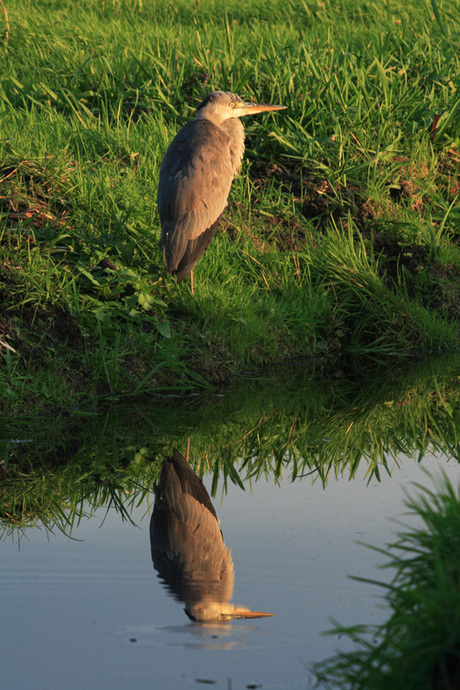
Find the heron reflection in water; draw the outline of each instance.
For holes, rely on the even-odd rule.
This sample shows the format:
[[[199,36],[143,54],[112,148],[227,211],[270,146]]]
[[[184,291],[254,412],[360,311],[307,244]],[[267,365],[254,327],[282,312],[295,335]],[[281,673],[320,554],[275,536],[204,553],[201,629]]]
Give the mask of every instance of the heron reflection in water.
[[[232,619],[264,617],[274,615],[269,613],[257,612],[230,603],[233,592],[234,574],[230,550],[225,546],[216,513],[204,485],[183,456],[174,448],[172,457],[164,458],[158,482],[154,488],[156,496],[150,527],[151,550],[154,567],[176,599],[185,603],[185,611],[192,620],[199,622],[227,621]]]

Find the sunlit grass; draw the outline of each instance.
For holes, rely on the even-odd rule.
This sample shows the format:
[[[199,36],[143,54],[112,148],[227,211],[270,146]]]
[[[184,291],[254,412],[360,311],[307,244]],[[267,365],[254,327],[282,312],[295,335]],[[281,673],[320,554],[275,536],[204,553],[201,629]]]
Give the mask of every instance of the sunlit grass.
[[[189,3],[86,1],[77,4],[15,0],[6,4],[10,26],[8,40],[0,35],[2,78],[0,89],[0,293],[5,310],[0,323],[1,352],[9,351],[9,364],[0,374],[10,393],[8,408],[19,410],[25,401],[60,405],[171,387],[190,389],[228,379],[240,371],[325,354],[332,368],[351,353],[396,355],[459,347],[460,264],[459,233],[460,110],[457,89],[460,66],[454,2],[348,2],[270,1]],[[206,92],[218,88],[231,89],[250,99],[286,104],[286,112],[246,120],[247,154],[241,176],[235,181],[221,231],[197,267],[197,295],[193,301],[186,280],[180,287],[165,273],[158,243],[159,225],[155,202],[159,167],[166,146]],[[58,371],[55,387],[49,370]]]

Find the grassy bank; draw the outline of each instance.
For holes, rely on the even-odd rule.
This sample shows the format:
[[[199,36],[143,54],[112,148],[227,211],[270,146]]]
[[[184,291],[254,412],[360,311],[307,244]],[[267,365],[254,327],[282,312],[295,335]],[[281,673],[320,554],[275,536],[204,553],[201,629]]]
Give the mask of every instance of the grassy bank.
[[[0,87],[0,325],[2,397],[8,410],[82,403],[97,396],[136,394],[146,390],[187,389],[226,379],[237,372],[321,355],[321,366],[341,367],[348,353],[367,355],[417,353],[458,347],[460,314],[459,185],[460,152],[459,47],[455,21],[456,2],[386,2],[370,6],[361,1],[321,2],[182,2],[44,2],[10,1],[0,29],[1,82]],[[180,287],[165,273],[158,245],[159,225],[155,201],[160,161],[169,141],[205,93],[220,87],[252,99],[288,105],[287,111],[246,121],[247,153],[241,176],[235,181],[221,230],[197,268],[195,299],[184,282]]]

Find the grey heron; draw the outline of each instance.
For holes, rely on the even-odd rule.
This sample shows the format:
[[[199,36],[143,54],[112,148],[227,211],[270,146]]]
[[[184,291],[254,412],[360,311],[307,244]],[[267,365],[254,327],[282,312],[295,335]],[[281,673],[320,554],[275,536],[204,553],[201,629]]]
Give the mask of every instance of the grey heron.
[[[151,553],[154,566],[160,577],[177,600],[185,603],[185,613],[196,622],[210,622],[227,621],[237,618],[253,618],[270,616],[274,614],[251,611],[247,608],[230,603],[234,584],[234,571],[230,551],[225,545],[215,510],[203,483],[178,450],[174,449],[172,457],[164,458],[158,482],[154,488],[156,496],[150,526]]]
[[[158,206],[161,224],[160,246],[164,249],[164,259],[167,270],[175,275],[178,283],[191,273],[191,289],[193,294],[193,267],[208,247],[217,230],[219,221],[226,206],[232,180],[240,168],[245,146],[245,133],[239,118],[246,115],[285,109],[285,106],[244,102],[238,95],[228,92],[216,91],[207,95],[197,108],[196,117],[181,128],[167,150],[161,165],[158,190]]]

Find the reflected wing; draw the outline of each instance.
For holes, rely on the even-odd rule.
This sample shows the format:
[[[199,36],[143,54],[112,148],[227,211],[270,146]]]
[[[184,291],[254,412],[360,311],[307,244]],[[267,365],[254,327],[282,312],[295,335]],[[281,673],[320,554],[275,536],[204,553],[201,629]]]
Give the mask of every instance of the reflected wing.
[[[179,132],[167,150],[161,166],[158,193],[158,206],[162,228],[160,244],[165,250],[165,262],[169,271],[176,271],[190,241],[195,241],[209,229],[219,218],[225,208],[233,176],[229,138],[223,131],[208,121],[199,119],[187,123]]]
[[[173,456],[163,461],[158,483],[155,488],[156,497],[150,527],[152,557],[155,568],[177,598],[187,602],[198,602],[210,597],[215,601],[228,602],[232,595],[234,578],[233,565],[229,549],[225,546],[215,511],[205,487],[202,482],[181,454],[174,449]]]
[[[230,601],[233,591],[234,576],[233,565],[229,549],[225,546],[217,520],[201,503],[192,496],[185,494],[167,510],[154,510],[151,525],[151,544],[153,564],[160,576],[179,599],[186,602],[199,602],[209,597],[215,601],[226,602]]]
[[[195,498],[198,502],[204,506],[215,519],[217,524],[217,515],[211,501],[208,493],[202,481],[181,453],[174,447],[172,456],[164,459],[162,464],[158,482],[154,488],[156,496],[155,509],[161,508],[170,511],[177,510],[177,506],[183,498],[187,494]],[[183,514],[182,519],[187,519]]]

